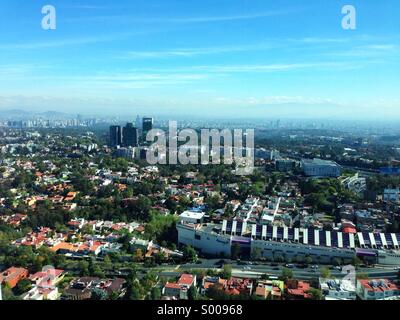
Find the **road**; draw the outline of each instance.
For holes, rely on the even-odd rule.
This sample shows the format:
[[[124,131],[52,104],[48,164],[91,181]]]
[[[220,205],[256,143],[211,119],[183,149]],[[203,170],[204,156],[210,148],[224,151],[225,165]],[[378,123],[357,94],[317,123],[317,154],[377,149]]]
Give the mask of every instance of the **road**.
[[[268,263],[259,264],[255,265],[246,263],[245,265],[239,264],[235,261],[224,259],[226,263],[231,265],[232,269],[232,275],[236,276],[254,278],[259,278],[262,274],[266,274],[274,276],[280,276],[285,265],[281,264],[272,266]],[[176,266],[163,266],[156,268],[161,271],[160,275],[169,277],[176,276],[183,272],[187,272],[194,269],[201,270],[214,269],[219,271],[221,270],[220,259],[200,259],[201,263],[195,264],[184,264]],[[311,266],[304,268],[300,268],[295,265],[292,269],[294,279],[295,278],[302,279],[310,279],[320,277],[320,269],[324,267],[328,267],[331,275],[337,278],[343,278],[347,273],[336,269],[332,266],[321,265],[316,269],[311,268]],[[396,279],[398,274],[398,270],[393,270],[393,266],[376,266],[372,267],[362,268],[360,267],[356,269],[356,274],[361,273],[365,274],[370,278],[379,278]]]

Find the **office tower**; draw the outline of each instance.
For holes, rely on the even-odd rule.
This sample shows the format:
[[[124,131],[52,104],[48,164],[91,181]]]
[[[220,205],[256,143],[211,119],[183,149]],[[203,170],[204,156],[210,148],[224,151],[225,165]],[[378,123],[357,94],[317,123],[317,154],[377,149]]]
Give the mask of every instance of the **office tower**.
[[[138,140],[139,136],[138,133],[138,129],[134,127],[132,123],[127,123],[125,127],[124,126],[122,134],[123,140],[123,145],[126,147],[130,147],[128,146],[134,147],[138,146]]]
[[[151,129],[152,131],[153,125],[153,118],[144,117],[142,123],[142,127],[144,138]]]
[[[110,145],[113,147],[117,147],[115,146],[121,145],[122,141],[122,133],[121,128],[122,127],[113,125],[114,126],[110,126]]]
[[[142,125],[141,120],[139,115],[137,115],[135,124],[136,128],[140,130],[141,128],[142,130]]]

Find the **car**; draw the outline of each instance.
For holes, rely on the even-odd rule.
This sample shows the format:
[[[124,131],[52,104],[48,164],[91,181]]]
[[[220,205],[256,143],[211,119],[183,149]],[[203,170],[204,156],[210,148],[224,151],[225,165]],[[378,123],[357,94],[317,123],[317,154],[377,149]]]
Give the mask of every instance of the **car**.
[[[279,267],[274,267],[273,270],[279,270]]]
[[[295,267],[294,264],[286,264],[285,267],[288,268],[294,268]]]
[[[222,259],[218,261],[214,264],[217,265],[222,265],[226,263],[226,261]]]
[[[251,267],[247,266],[243,267],[243,270],[251,270]]]
[[[317,269],[320,267],[317,265],[313,265],[309,268],[313,269]]]
[[[273,263],[269,264],[273,267],[275,267],[279,265],[276,263]]]
[[[197,264],[202,264],[202,261],[201,260],[197,260],[196,263]]]
[[[334,270],[335,269],[341,271],[342,269],[342,267],[340,266],[335,266]]]
[[[400,266],[397,266],[392,269],[394,270],[400,270]]]

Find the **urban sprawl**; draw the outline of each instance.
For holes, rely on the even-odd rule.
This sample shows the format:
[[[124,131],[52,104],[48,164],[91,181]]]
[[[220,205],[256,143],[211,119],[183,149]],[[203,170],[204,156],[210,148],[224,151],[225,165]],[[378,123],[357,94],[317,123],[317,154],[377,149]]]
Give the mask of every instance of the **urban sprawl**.
[[[254,170],[248,175],[235,175],[237,163],[200,165],[166,164],[149,165],[145,158],[151,143],[146,140],[146,134],[155,128],[167,128],[166,122],[138,116],[133,122],[78,118],[68,119],[0,119],[0,299],[5,300],[182,300],[230,300],[234,299],[275,300],[307,299],[322,300],[379,300],[400,298],[400,133],[378,134],[379,130],[368,126],[353,130],[354,126],[308,122],[302,124],[273,120],[255,125]],[[211,128],[214,123],[181,122],[181,127]],[[236,127],[234,123],[220,124],[220,129]]]

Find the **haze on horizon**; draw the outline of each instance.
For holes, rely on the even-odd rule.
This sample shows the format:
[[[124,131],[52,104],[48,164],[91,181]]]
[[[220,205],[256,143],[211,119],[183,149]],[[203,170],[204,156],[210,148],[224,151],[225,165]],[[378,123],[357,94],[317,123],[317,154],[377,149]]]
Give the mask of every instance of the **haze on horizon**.
[[[97,0],[49,1],[57,9],[57,30],[44,31],[41,27],[43,1],[6,0],[2,4],[0,14],[0,111],[15,109],[35,111],[53,110],[61,112],[104,115],[147,114],[167,116],[182,116],[240,118],[280,117],[287,118],[400,119],[400,3],[396,0],[354,0],[350,2],[357,8],[357,30],[344,30],[341,26],[343,1],[334,0],[330,1],[310,0],[302,5],[293,0],[280,0],[273,3],[260,0],[213,0],[193,1],[173,0],[125,1]]]

